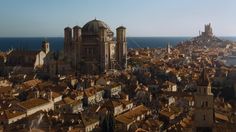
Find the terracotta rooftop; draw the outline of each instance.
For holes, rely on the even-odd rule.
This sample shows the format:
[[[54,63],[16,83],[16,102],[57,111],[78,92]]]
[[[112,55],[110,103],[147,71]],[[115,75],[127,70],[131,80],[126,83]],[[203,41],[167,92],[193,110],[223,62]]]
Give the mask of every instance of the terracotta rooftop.
[[[18,103],[18,105],[26,109],[31,109],[35,107],[43,105],[49,103],[49,101],[44,99],[37,98],[33,98],[28,100],[27,100],[23,102]]]
[[[21,115],[26,114],[26,113],[16,110],[15,111],[12,107],[11,109],[7,110],[4,111],[3,115],[0,115],[0,118],[5,119],[3,118],[7,119],[10,119]]]
[[[11,87],[0,87],[0,94],[4,93],[2,94],[7,93],[13,90],[13,88]]]
[[[89,97],[94,95],[98,92],[103,90],[104,89],[100,86],[96,85],[96,86],[85,89],[84,90],[85,95]]]
[[[144,106],[142,105],[140,105],[127,112],[123,114],[119,115],[115,118],[116,120],[123,123],[128,124],[136,120],[137,117],[143,114],[148,114],[146,113],[150,111],[150,110]]]
[[[54,99],[60,96],[62,96],[62,95],[56,92],[52,92],[52,98]]]
[[[27,81],[22,84],[24,88],[28,89],[29,88],[34,87],[43,81],[40,80],[38,79],[35,79]]]

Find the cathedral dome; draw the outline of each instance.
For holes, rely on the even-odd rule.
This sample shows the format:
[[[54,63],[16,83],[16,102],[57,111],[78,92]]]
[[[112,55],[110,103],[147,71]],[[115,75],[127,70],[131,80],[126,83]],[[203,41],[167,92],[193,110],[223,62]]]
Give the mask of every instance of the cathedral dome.
[[[83,33],[90,34],[98,34],[100,29],[101,28],[105,28],[109,30],[110,33],[111,31],[111,30],[109,26],[104,22],[99,20],[93,19],[95,20],[90,21],[86,24],[83,26],[82,31]]]

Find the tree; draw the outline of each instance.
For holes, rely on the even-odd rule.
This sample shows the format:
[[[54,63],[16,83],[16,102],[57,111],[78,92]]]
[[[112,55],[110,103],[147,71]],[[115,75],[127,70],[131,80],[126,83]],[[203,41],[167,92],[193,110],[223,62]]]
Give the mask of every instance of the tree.
[[[105,117],[101,125],[103,125],[101,127],[103,132],[114,132],[114,129],[115,123],[113,114],[110,112],[108,112],[108,113]]]

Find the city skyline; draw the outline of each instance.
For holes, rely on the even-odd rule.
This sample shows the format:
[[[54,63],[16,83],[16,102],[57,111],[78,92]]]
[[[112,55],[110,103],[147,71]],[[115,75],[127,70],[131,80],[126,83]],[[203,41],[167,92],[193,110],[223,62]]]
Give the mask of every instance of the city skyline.
[[[55,0],[49,1],[31,1],[27,0],[21,1],[12,0],[1,2],[0,7],[1,24],[0,25],[0,37],[63,37],[63,28],[67,26],[73,27],[73,26],[78,25],[82,27],[88,21],[95,19],[95,18],[106,22],[111,28],[114,31],[117,26],[123,25],[128,28],[127,32],[127,36],[138,37],[142,36],[146,37],[161,36],[198,36],[199,30],[203,31],[202,25],[211,22],[214,29],[213,33],[217,36],[236,36],[236,28],[233,23],[236,23],[236,19],[232,17],[235,10],[234,6],[236,2],[232,0],[227,1],[215,0],[206,0],[208,1],[201,0],[197,1],[191,0],[174,1],[168,0],[161,0],[157,1],[153,0],[148,1],[136,0],[124,1],[126,0],[116,1],[108,1],[104,0],[98,1],[77,1],[73,0],[69,1],[60,0],[56,1]]]

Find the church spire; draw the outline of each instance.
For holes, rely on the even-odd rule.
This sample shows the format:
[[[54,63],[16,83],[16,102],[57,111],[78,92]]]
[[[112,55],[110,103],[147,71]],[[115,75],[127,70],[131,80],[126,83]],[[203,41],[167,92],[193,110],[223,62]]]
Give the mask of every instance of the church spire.
[[[194,119],[193,130],[194,132],[203,131],[211,132],[214,124],[214,102],[213,95],[211,91],[211,87],[209,78],[205,67],[203,63],[203,67],[201,73],[197,82],[197,91],[194,96],[194,106],[195,110],[194,115]]]
[[[203,68],[198,80],[198,82],[197,82],[199,86],[208,86],[210,83],[210,81],[205,67],[203,63]]]

